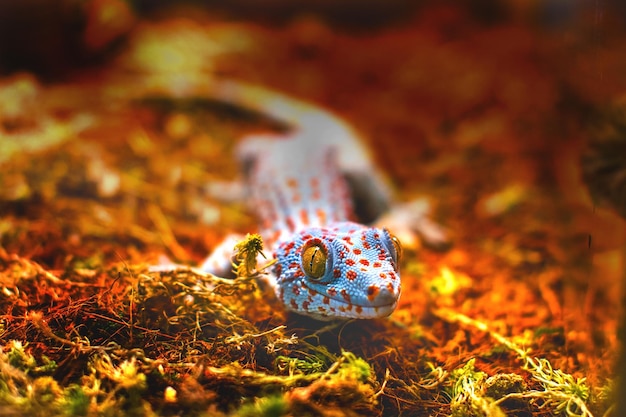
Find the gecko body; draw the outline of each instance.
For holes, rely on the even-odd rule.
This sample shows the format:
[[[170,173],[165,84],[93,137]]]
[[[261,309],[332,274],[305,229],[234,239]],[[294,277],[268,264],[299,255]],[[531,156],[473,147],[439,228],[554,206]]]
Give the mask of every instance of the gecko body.
[[[253,135],[242,140],[237,151],[245,176],[248,200],[259,219],[260,231],[266,246],[277,261],[270,271],[268,279],[277,296],[288,310],[319,319],[347,318],[368,319],[388,316],[396,308],[401,291],[399,271],[400,243],[387,229],[367,226],[354,221],[350,177],[366,195],[360,201],[371,201],[378,211],[387,207],[389,196],[388,188],[374,167],[356,132],[339,117],[321,108],[276,92],[240,82],[223,82],[213,86],[212,97],[261,113],[292,128],[286,133]],[[219,274],[229,270],[233,243],[232,237],[214,251],[200,268],[206,271]]]
[[[272,272],[271,281],[278,297],[289,310],[319,318],[374,318],[387,316],[395,309],[400,293],[400,279],[398,268],[400,246],[398,241],[386,229],[370,227],[352,221],[352,209],[347,185],[340,171],[336,156],[337,149],[332,144],[322,143],[297,130],[292,135],[270,138],[255,138],[242,145],[242,152],[247,154],[250,166],[247,177],[252,203],[260,219],[262,236],[277,260]]]

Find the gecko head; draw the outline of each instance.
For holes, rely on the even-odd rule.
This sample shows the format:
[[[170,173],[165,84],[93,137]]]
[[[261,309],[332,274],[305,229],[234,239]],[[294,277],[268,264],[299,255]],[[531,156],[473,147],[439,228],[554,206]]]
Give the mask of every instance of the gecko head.
[[[398,268],[401,252],[399,241],[385,229],[373,228],[349,222],[339,222],[323,228],[313,227],[299,232],[279,244],[276,254],[278,261],[276,271],[277,294],[287,308],[298,313],[325,320],[336,318],[347,318],[369,319],[385,317],[391,314],[396,307],[400,294],[400,279]]]

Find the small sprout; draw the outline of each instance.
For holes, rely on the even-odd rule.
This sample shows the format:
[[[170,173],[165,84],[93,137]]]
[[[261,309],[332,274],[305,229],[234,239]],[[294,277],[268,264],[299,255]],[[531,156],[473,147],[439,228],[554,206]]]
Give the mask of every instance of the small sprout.
[[[435,366],[432,362],[427,362],[426,365],[430,368],[430,372],[424,377],[420,379],[416,385],[423,389],[431,389],[435,388],[441,384],[448,375],[448,372],[439,366]]]
[[[492,398],[483,396],[483,387],[488,374],[480,371],[476,371],[474,367],[475,359],[470,359],[464,366],[455,370],[450,373],[450,379],[453,384],[451,392],[452,396],[450,407],[453,416],[482,416],[505,417],[504,413]]]
[[[473,383],[477,382],[481,382],[485,380],[487,376],[487,374],[483,372],[475,370],[475,358],[471,358],[463,367],[453,370],[450,374],[451,381],[454,381],[454,384],[452,393],[456,395],[464,390],[463,386],[469,382]]]
[[[325,365],[326,364],[317,357],[313,355],[307,355],[307,358],[303,359],[279,355],[274,362],[280,371],[288,370],[289,375],[300,374],[309,374],[319,372],[321,372]]]
[[[135,358],[130,359],[132,360],[122,362],[118,368],[116,368],[111,376],[113,380],[119,383],[124,388],[145,388],[146,377],[145,374],[140,373],[137,367]]]
[[[298,338],[294,333],[289,337],[282,337],[272,340],[268,341],[266,346],[266,350],[268,354],[274,353],[287,346],[298,345]]]
[[[112,362],[111,358],[107,355],[104,355],[97,359],[94,365],[96,370],[100,372],[105,377],[117,383],[119,387],[129,390],[130,389],[136,389],[143,390],[146,386],[146,377],[138,368],[136,359],[134,357],[129,360],[123,361],[119,366],[115,366]]]
[[[559,369],[553,369],[549,361],[543,358],[533,358],[526,355],[523,368],[529,371],[535,380],[541,383],[545,391],[530,392],[534,397],[539,397],[544,401],[544,405],[551,404],[557,412],[564,413],[568,416],[575,417],[592,417],[591,413],[588,409],[586,403],[589,399],[590,391],[585,378],[575,378],[571,375],[564,372]]]
[[[235,246],[235,272],[238,277],[249,277],[256,273],[257,269],[257,257],[259,254],[264,257],[263,250],[263,242],[261,236],[257,234],[247,234],[245,238]]]

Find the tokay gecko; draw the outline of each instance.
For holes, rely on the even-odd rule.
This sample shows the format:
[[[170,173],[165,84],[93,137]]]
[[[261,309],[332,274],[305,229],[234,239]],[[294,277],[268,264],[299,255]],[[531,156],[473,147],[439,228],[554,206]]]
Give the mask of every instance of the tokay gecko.
[[[259,112],[289,126],[287,133],[257,134],[243,139],[236,152],[244,171],[248,198],[260,221],[260,233],[272,257],[277,260],[267,277],[278,298],[288,310],[323,320],[338,318],[372,319],[390,315],[396,307],[401,293],[399,266],[402,251],[400,242],[388,229],[363,225],[355,221],[354,212],[371,216],[387,210],[390,200],[388,188],[352,128],[337,116],[318,107],[273,91],[235,81],[226,81],[215,85],[212,93],[217,99]],[[418,204],[397,210],[394,222],[398,228],[411,227],[428,241],[445,241],[445,234],[437,225],[426,219],[423,206]],[[201,270],[219,275],[229,271],[234,244],[241,238],[233,236],[218,246],[202,265]]]

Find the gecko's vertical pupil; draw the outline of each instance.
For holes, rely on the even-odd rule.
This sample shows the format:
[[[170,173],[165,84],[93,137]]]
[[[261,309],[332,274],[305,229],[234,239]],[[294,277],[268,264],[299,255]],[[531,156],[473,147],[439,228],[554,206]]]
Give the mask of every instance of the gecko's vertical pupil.
[[[402,256],[402,246],[399,239],[395,236],[391,234],[391,238],[396,254],[396,262],[399,263]]]
[[[313,279],[319,279],[325,274],[327,255],[322,245],[318,243],[313,243],[306,246],[302,254],[302,266],[306,275]]]
[[[402,255],[402,246],[399,239],[395,236],[389,233],[390,240],[392,244],[392,247],[388,247],[389,251],[390,250],[393,262],[394,269],[397,273],[399,269],[399,265]]]

